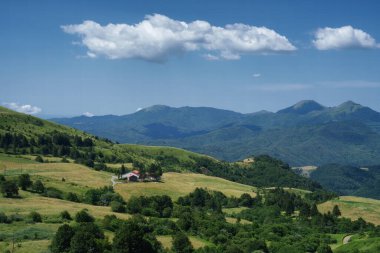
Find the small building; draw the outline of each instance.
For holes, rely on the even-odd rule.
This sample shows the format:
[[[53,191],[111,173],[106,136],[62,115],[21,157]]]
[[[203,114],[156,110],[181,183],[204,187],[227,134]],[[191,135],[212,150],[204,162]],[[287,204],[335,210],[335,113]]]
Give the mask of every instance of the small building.
[[[136,182],[140,179],[140,175],[139,171],[135,170],[134,171],[124,174],[121,176],[121,179],[125,179],[129,181],[130,182]]]

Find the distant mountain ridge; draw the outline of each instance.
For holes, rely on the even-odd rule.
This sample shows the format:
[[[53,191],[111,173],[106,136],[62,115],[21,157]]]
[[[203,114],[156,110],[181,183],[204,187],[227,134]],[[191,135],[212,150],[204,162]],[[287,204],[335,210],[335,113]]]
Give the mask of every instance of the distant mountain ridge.
[[[207,107],[183,107],[177,108],[161,105],[152,106],[131,114],[120,116],[108,115],[104,116],[51,119],[53,121],[120,142],[153,145],[163,145],[179,147],[214,156],[218,158],[231,161],[242,159],[251,155],[267,154],[283,160],[293,165],[320,165],[330,163],[336,163],[358,165],[371,165],[380,164],[380,113],[368,107],[349,101],[334,107],[326,107],[312,100],[303,100],[294,105],[276,112],[263,111],[246,114]]]

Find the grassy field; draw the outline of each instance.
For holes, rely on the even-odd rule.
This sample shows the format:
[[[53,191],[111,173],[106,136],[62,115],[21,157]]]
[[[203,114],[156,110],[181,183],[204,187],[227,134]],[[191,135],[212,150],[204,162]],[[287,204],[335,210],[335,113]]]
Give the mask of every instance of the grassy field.
[[[32,211],[38,211],[41,215],[46,216],[58,215],[61,211],[66,210],[73,214],[83,209],[87,209],[90,213],[96,217],[102,218],[106,215],[110,215],[114,214],[121,218],[128,218],[131,216],[127,214],[113,213],[110,208],[111,207],[95,206],[82,203],[78,203],[52,198],[44,197],[34,194],[28,192],[20,191],[21,198],[4,198],[0,197],[0,212],[3,212],[7,214],[11,214],[18,213],[24,215],[28,214]]]
[[[50,240],[33,240],[31,241],[25,241],[16,243],[14,252],[17,253],[48,253],[48,247],[50,244]],[[10,253],[11,251],[12,253],[12,243],[10,242],[0,242],[0,252],[6,252],[8,249]]]
[[[334,250],[334,253],[342,253],[355,252],[376,253],[380,252],[380,238],[376,237],[378,238],[369,238],[355,239],[344,245],[342,245],[338,247]]]
[[[208,245],[212,245],[213,244],[209,242],[193,236],[189,236],[189,239],[194,248],[197,249]],[[172,236],[157,236],[157,240],[160,241],[164,248],[166,248],[170,249],[172,245]]]
[[[380,200],[376,200],[367,198],[348,196],[341,196],[341,197],[328,201],[319,205],[318,207],[320,211],[325,213],[333,209],[334,205],[338,205],[341,211],[343,217],[347,217],[355,220],[361,217],[367,221],[375,224],[380,226]]]
[[[192,173],[178,173],[170,172],[164,174],[162,178],[162,182],[136,183],[125,183],[116,185],[115,190],[126,199],[128,199],[132,196],[139,196],[144,195],[148,196],[165,194],[169,196],[174,200],[191,192],[196,188],[206,188],[210,190],[221,191],[226,195],[239,197],[242,193],[248,193],[255,197],[254,187],[241,184],[215,177]]]

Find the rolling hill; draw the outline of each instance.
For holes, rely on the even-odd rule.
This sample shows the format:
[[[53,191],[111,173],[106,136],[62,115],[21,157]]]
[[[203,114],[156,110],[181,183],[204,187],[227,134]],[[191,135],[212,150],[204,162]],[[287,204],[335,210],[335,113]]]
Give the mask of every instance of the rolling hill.
[[[6,153],[16,155],[40,155],[44,161],[49,161],[51,155],[66,162],[70,161],[90,167],[96,170],[118,173],[123,165],[128,169],[136,168],[142,170],[146,170],[153,164],[158,164],[163,172],[192,172],[215,176],[241,183],[263,187],[270,187],[274,186],[298,188],[312,190],[322,188],[317,183],[295,174],[286,163],[266,156],[257,156],[254,163],[245,164],[222,162],[208,156],[176,148],[166,147],[151,147],[135,145],[117,144],[107,139],[97,137],[78,130],[16,112],[0,107],[0,153]]]
[[[212,108],[200,107],[185,107],[175,108],[161,105],[149,107],[129,115],[119,116],[109,115],[105,116],[64,118],[51,120],[56,122],[123,143],[132,143],[150,145],[173,146],[213,156],[223,160],[234,161],[253,155],[267,154],[280,159],[294,166],[311,165],[321,165],[334,162],[343,164],[360,165],[373,165],[380,164],[380,113],[369,108],[349,101],[335,107],[326,107],[314,101],[305,100],[275,113],[264,111],[246,114]]]

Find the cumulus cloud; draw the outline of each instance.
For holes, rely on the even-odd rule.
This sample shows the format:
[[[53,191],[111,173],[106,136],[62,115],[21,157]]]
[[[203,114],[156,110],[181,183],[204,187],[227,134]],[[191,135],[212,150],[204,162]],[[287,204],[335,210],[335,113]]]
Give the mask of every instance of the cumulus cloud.
[[[341,49],[350,48],[376,48],[380,47],[372,36],[365,32],[359,29],[356,29],[351,26],[344,26],[339,28],[332,28],[328,27],[324,28],[320,28],[314,33],[315,38],[313,41],[314,46],[319,50]]]
[[[103,26],[91,20],[85,21],[80,24],[66,25],[62,26],[63,31],[69,34],[79,35],[81,38],[81,43],[88,49],[87,56],[94,58],[100,56],[104,56],[110,59],[125,59],[134,58],[152,61],[165,61],[171,56],[185,53],[185,52],[202,50],[207,52],[205,58],[214,60],[219,58],[229,60],[238,60],[243,54],[295,51],[296,47],[292,45],[286,37],[279,34],[273,30],[263,27],[258,27],[242,24],[231,24],[224,27],[213,26],[206,21],[197,20],[189,23],[172,19],[166,16],[158,14],[147,15],[144,20],[136,24],[108,24]]]
[[[12,102],[10,103],[3,103],[3,105],[10,109],[14,110],[15,111],[27,114],[36,114],[41,112],[42,110],[42,109],[36,106],[29,105],[27,104],[23,105],[18,103]]]
[[[95,115],[93,113],[89,112],[85,112],[81,115],[88,117],[92,117]]]

